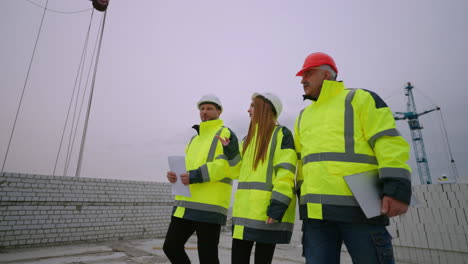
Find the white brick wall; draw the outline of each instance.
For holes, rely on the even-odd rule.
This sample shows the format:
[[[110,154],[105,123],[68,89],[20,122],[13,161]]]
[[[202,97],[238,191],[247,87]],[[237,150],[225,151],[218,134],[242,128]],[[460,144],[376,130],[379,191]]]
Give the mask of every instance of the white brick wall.
[[[413,192],[421,204],[410,208],[406,215],[391,218],[391,224],[388,228],[393,237],[393,243],[397,261],[408,263],[435,263],[439,264],[452,263],[468,263],[468,222],[467,218],[468,204],[468,184],[464,183],[452,184],[441,184],[413,186]]]
[[[173,203],[169,183],[144,182],[103,179],[64,177],[7,173],[1,173],[0,178],[0,247],[27,246],[37,244],[50,244],[68,242],[160,237],[164,236],[168,226]]]
[[[413,186],[413,193],[420,203],[415,207],[411,207],[405,215],[397,217],[391,218],[390,224],[387,228],[393,238],[393,242],[395,257],[398,263],[415,263],[456,264],[461,263],[468,264],[468,184],[464,183],[454,184],[445,184],[423,185]],[[301,229],[302,221],[296,220],[293,236],[291,243],[294,246],[300,246],[302,233]],[[342,251],[347,251],[343,245]]]
[[[50,176],[3,173],[0,176],[0,247],[9,247],[84,241],[97,241],[138,238],[163,237],[169,224],[173,201],[169,184],[165,183],[129,181],[87,178],[59,177]],[[468,263],[468,183],[441,184],[413,186],[413,192],[420,202],[416,207],[410,207],[408,213],[402,216],[391,218],[391,224],[388,228],[393,237],[394,250],[397,261],[408,263]],[[300,245],[301,229],[301,222],[297,220],[292,245]]]

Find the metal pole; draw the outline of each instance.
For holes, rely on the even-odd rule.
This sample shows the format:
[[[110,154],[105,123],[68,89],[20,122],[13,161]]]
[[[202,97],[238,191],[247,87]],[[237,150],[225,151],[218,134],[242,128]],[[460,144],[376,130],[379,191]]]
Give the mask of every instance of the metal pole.
[[[81,170],[84,152],[84,150],[89,119],[91,108],[95,82],[100,53],[102,42],[103,36],[106,17],[107,11],[105,11],[104,14],[99,43],[98,50],[95,63],[93,79],[90,92],[87,111],[86,117],[85,119],[83,132],[78,161],[75,178],[76,177],[80,177]]]

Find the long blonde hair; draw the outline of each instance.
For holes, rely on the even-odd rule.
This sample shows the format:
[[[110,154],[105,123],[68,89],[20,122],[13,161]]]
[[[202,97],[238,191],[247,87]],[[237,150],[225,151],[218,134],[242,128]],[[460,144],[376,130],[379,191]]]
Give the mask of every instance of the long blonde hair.
[[[243,150],[242,154],[244,155],[248,146],[250,145],[255,133],[256,128],[258,123],[256,142],[255,140],[254,147],[255,147],[254,154],[253,168],[256,169],[260,161],[265,161],[270,141],[271,136],[276,125],[276,118],[273,105],[266,99],[261,96],[258,96],[253,99],[254,111],[249,127],[248,133],[244,141]]]

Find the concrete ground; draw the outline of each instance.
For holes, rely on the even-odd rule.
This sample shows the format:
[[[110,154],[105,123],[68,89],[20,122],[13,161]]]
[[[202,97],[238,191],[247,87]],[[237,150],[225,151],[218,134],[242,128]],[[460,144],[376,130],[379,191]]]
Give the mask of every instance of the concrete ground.
[[[89,243],[38,247],[14,249],[0,249],[0,264],[8,263],[15,264],[81,264],[138,264],[161,263],[170,263],[162,251],[163,238],[145,239],[116,241],[97,243]],[[293,240],[293,243],[286,245],[277,245],[273,262],[275,264],[282,264],[305,263],[304,259],[301,255],[301,245]],[[220,263],[225,264],[230,263],[231,247],[231,239],[230,232],[222,232],[220,242],[219,249]],[[193,236],[186,245],[187,252],[193,264],[199,264],[197,250],[196,237]],[[348,254],[343,252],[341,262],[343,264],[348,264],[352,263],[351,259]],[[251,263],[255,263],[252,258]]]

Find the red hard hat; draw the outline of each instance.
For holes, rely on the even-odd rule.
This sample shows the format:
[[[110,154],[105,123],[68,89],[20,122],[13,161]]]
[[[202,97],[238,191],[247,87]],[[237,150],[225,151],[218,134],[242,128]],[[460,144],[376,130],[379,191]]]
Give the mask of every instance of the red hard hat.
[[[330,65],[336,72],[338,75],[338,70],[334,61],[332,57],[327,54],[321,52],[317,52],[309,55],[305,60],[302,69],[295,75],[298,76],[302,76],[304,71],[312,67],[320,66],[326,64]]]

